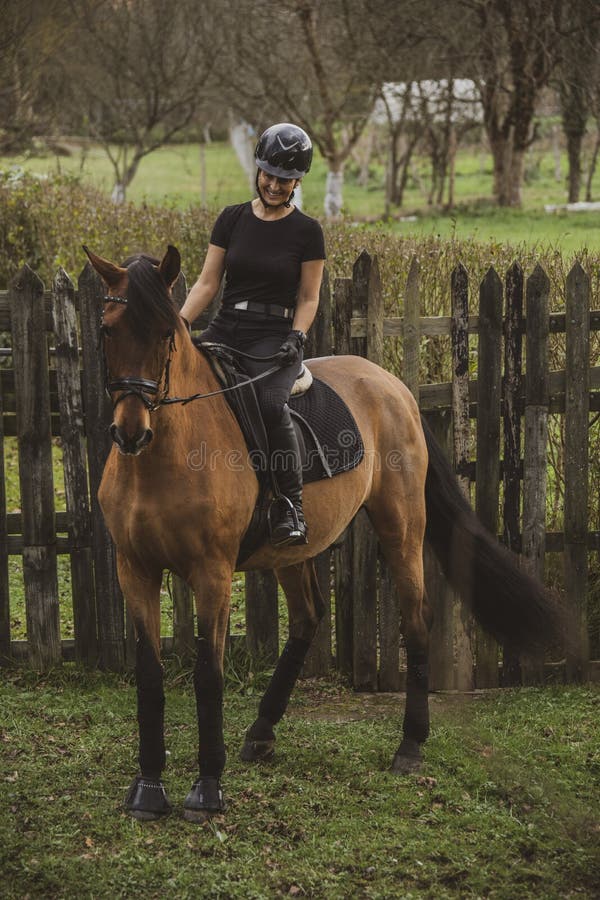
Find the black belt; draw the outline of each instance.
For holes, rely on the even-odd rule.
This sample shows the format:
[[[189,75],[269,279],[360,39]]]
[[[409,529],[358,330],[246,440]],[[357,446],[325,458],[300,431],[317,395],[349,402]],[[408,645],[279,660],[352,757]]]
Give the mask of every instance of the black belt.
[[[293,319],[295,311],[294,307],[286,308],[276,304],[268,304],[246,300],[237,303],[233,305],[232,309],[242,310],[280,317],[280,318]]]

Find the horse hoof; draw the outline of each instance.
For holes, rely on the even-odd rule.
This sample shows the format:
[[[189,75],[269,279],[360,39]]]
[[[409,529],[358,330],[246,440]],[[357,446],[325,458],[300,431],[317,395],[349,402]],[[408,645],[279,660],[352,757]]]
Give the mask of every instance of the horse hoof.
[[[395,774],[401,775],[405,775],[417,772],[421,769],[423,760],[421,756],[415,756],[396,753],[391,766],[390,771]]]
[[[198,824],[202,824],[214,816],[224,812],[226,808],[218,777],[200,777],[193,785],[184,802],[184,809],[183,816],[185,820]]]
[[[124,808],[131,816],[139,821],[150,821],[162,818],[169,814],[172,809],[162,782],[148,779],[137,775],[131,785],[125,801]]]
[[[273,760],[275,749],[275,740],[252,740],[246,739],[240,751],[240,757],[243,762],[267,762]]]

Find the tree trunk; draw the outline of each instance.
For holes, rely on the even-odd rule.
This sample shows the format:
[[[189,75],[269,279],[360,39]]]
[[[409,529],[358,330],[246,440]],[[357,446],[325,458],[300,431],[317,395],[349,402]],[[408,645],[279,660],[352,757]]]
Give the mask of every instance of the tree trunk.
[[[455,126],[451,126],[449,135],[448,158],[448,193],[446,207],[447,210],[452,210],[454,206],[455,176],[457,145],[457,139]]]
[[[583,133],[567,133],[567,149],[569,166],[568,187],[568,203],[575,203],[579,201],[581,185],[581,150],[583,137]]]
[[[254,191],[255,183],[256,168],[251,143],[249,139],[251,129],[247,122],[242,121],[236,123],[230,127],[229,131],[230,135],[230,141],[242,168],[246,174],[251,191]]]
[[[520,207],[522,204],[522,197],[521,193],[524,176],[525,162],[525,156],[526,152],[525,148],[520,148],[512,147],[511,162],[509,174],[509,205],[512,207]]]
[[[561,152],[559,140],[559,130],[557,126],[553,124],[552,129],[552,143],[554,158],[554,180],[560,183],[562,181],[561,160]]]
[[[494,199],[499,206],[511,206],[511,188],[510,183],[512,167],[512,135],[509,136],[499,135],[492,138],[490,136],[490,146],[493,159],[493,187]]]
[[[116,180],[111,195],[111,199],[113,203],[118,204],[124,203],[126,199],[127,189],[135,176],[138,170],[140,162],[144,154],[139,152],[136,152],[132,161],[129,165],[125,166],[121,173],[116,168]]]
[[[340,216],[343,205],[343,183],[344,177],[343,166],[337,169],[331,168],[327,174],[326,187],[324,205],[324,213],[327,218],[335,218]]]
[[[600,123],[596,135],[595,145],[593,151],[587,178],[586,189],[586,202],[592,202],[592,184],[594,176],[598,158],[600,151]]]

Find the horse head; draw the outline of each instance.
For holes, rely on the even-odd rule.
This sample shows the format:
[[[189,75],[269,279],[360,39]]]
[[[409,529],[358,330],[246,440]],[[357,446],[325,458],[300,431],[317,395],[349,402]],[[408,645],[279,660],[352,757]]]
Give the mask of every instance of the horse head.
[[[110,427],[112,439],[123,454],[137,455],[152,441],[153,433],[150,423],[150,414],[158,407],[168,391],[170,357],[175,347],[174,336],[180,320],[170,289],[180,273],[180,255],[176,248],[170,245],[161,261],[145,254],[137,254],[119,265],[102,258],[83,247],[91,263],[109,289],[103,301],[101,339],[105,362],[106,387],[113,404],[113,421]]]

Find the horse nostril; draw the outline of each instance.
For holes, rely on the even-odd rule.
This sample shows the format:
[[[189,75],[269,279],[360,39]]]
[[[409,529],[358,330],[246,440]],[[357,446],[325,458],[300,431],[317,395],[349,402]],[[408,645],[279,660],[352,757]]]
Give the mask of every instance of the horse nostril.
[[[121,448],[123,447],[124,443],[123,438],[117,425],[113,422],[109,429],[110,436],[114,443]]]
[[[153,437],[153,433],[152,429],[148,428],[138,443],[139,450],[146,446],[152,441]]]

